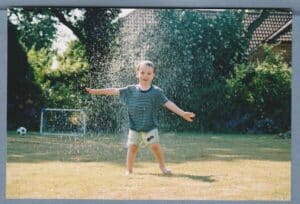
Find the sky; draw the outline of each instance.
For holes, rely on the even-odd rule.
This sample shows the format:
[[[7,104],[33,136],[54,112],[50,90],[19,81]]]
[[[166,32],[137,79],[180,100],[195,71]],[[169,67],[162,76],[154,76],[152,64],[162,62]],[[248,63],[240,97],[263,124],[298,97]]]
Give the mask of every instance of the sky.
[[[134,10],[136,9],[121,9],[120,17],[123,17],[127,15]]]

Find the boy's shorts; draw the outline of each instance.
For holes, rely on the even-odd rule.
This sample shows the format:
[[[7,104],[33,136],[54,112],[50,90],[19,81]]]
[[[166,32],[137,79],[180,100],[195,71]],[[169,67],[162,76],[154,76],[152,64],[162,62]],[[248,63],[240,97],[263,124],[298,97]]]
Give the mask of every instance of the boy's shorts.
[[[135,144],[133,145],[135,145],[144,147],[154,143],[159,143],[159,140],[158,129],[156,128],[148,132],[139,132],[129,129],[128,137],[127,146]]]

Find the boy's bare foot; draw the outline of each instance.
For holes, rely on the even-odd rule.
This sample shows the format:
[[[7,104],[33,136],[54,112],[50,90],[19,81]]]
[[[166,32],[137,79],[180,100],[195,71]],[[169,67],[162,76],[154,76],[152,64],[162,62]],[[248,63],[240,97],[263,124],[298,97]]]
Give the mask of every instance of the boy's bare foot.
[[[166,175],[171,175],[172,173],[173,172],[169,169],[165,167],[164,167],[162,168],[161,169],[162,173]]]
[[[128,176],[132,174],[132,171],[126,170],[125,175],[126,176]]]

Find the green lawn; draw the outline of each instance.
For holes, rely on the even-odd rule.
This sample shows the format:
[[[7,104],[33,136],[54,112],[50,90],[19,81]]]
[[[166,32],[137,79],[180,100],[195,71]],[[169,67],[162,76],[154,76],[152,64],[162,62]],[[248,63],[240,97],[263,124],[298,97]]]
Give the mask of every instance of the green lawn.
[[[9,131],[7,139],[7,198],[48,198],[53,199],[57,198],[82,199],[138,199],[215,200],[290,200],[291,194],[291,139],[278,139],[272,135],[250,135],[216,134],[186,133],[160,133],[161,143],[165,151],[166,162],[173,172],[171,176],[162,176],[152,155],[148,149],[141,149],[138,155],[134,170],[134,174],[128,177],[124,176],[126,152],[124,145],[125,135],[118,135],[102,134],[98,136],[70,137],[41,136],[37,134],[29,134],[22,137]]]

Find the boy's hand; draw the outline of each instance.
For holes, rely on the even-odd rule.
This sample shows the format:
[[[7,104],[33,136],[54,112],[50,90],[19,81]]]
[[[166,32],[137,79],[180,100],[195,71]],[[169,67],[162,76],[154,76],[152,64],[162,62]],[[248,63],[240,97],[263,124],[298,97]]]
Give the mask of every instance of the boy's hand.
[[[182,116],[184,119],[190,122],[192,122],[194,117],[196,116],[195,113],[191,112],[184,112]]]
[[[195,113],[191,112],[186,112],[181,109],[175,104],[171,101],[170,100],[168,101],[164,104],[164,107],[168,108],[170,110],[180,116],[186,120],[190,122],[192,122],[194,117],[195,117]]]
[[[86,88],[84,89],[85,91],[86,92],[90,94],[95,94],[95,90],[90,88]]]

